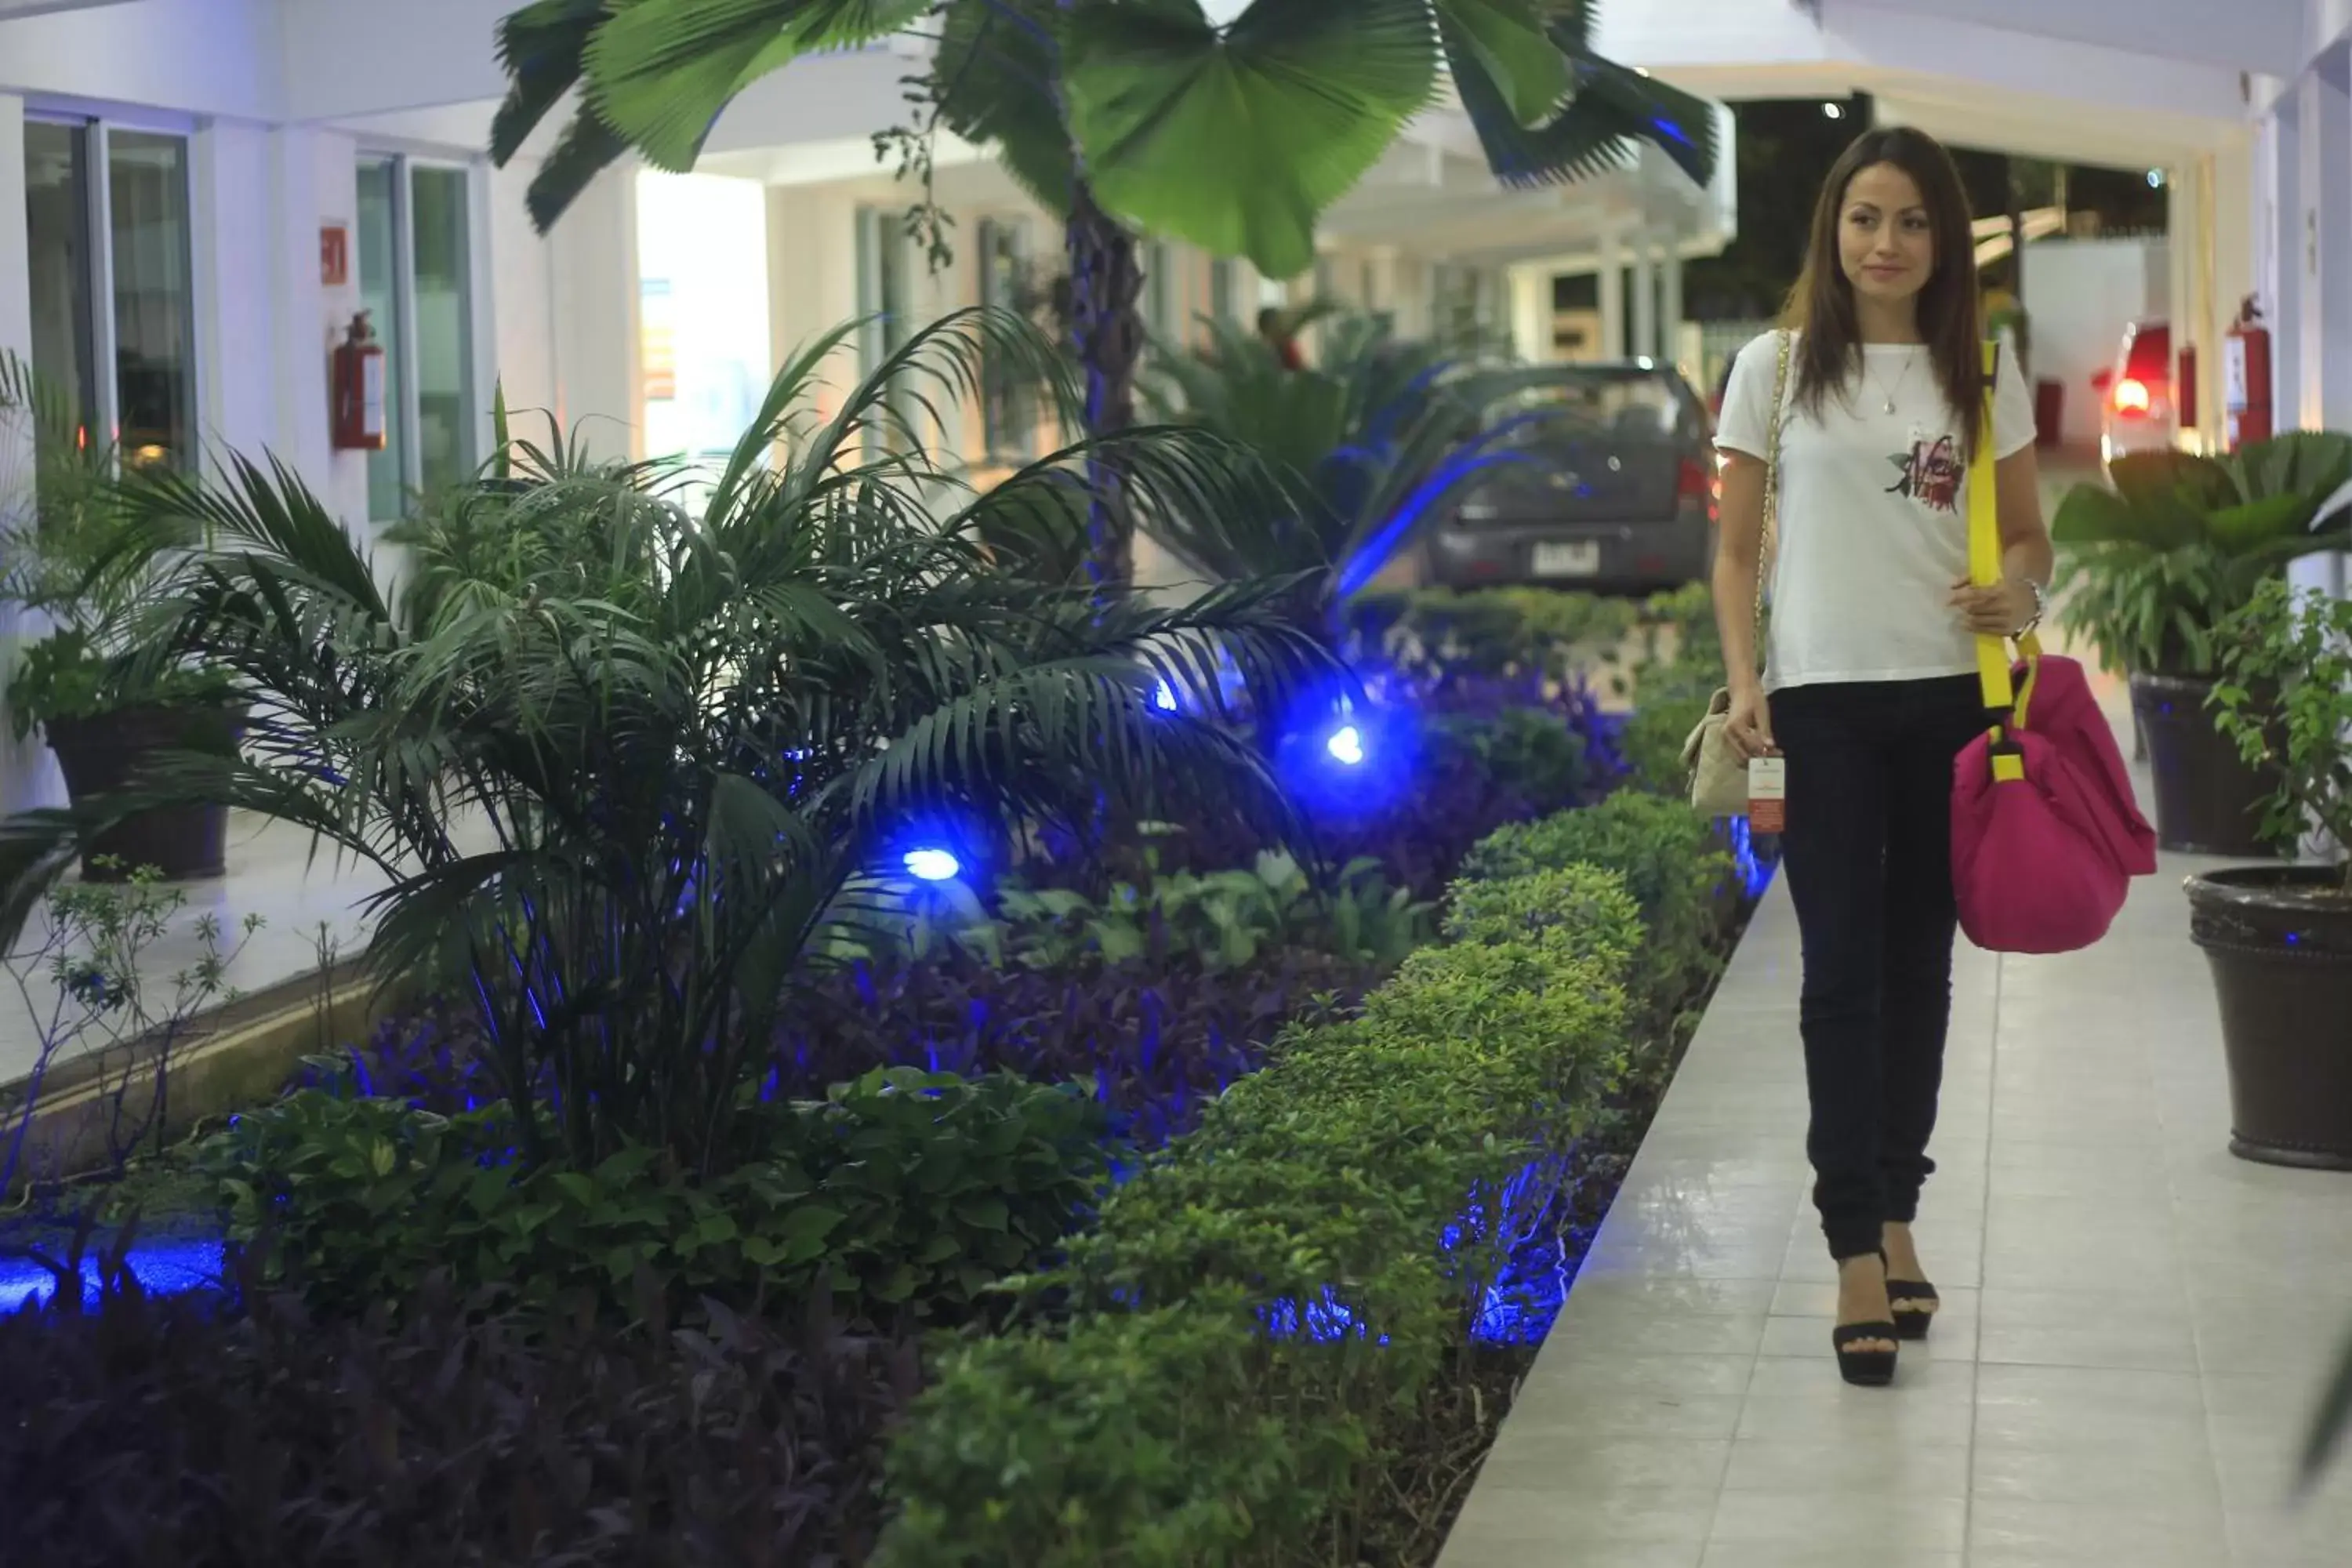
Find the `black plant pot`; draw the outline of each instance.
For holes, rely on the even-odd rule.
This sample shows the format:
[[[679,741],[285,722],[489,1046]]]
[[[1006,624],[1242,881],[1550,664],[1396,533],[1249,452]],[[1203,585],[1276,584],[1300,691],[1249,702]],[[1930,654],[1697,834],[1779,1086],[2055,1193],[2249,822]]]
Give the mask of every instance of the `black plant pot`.
[[[2352,902],[2338,868],[2272,866],[2227,869],[2192,878],[2188,882],[2192,939],[2206,952],[2215,981],[2231,1083],[2233,1153],[2251,1161],[2307,1168],[2352,1171]]]
[[[2280,785],[2274,772],[2247,764],[2233,740],[2222,734],[2206,703],[2215,683],[2211,679],[2134,673],[2130,682],[2133,707],[2153,778],[2156,826],[2160,847],[2168,851],[2231,858],[2262,858],[2277,854],[2259,836],[2266,802]]]
[[[247,710],[243,707],[149,705],[79,718],[52,718],[43,724],[47,742],[58,758],[71,798],[79,806],[134,784],[152,756],[170,751],[201,751],[232,755],[242,739]],[[220,877],[225,871],[226,807],[211,805],[175,805],[130,816],[90,842],[83,850],[82,875],[89,882],[120,882],[142,867],[152,867],[168,881]],[[103,858],[119,862],[111,867],[95,864]]]

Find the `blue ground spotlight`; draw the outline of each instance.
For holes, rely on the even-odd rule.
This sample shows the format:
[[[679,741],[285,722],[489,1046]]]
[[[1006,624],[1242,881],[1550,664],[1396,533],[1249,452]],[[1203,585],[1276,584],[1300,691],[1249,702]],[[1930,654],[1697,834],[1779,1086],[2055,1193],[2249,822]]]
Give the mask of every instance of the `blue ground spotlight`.
[[[1310,811],[1345,818],[1364,818],[1390,810],[1410,798],[1420,781],[1421,737],[1418,717],[1408,708],[1365,707],[1322,710],[1290,731],[1276,755],[1284,785]]]
[[[924,847],[908,850],[902,858],[905,870],[919,880],[934,883],[954,879],[961,876],[962,869],[961,862],[952,850],[939,847]]]

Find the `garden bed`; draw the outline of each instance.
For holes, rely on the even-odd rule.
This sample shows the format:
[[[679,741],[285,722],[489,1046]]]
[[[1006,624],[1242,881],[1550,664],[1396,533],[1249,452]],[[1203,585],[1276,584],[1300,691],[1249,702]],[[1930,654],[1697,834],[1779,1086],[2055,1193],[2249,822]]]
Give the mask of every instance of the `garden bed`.
[[[7,1553],[74,1563],[95,1509],[120,1515],[130,1540],[291,1563],[698,1553],[694,1560],[1039,1564],[1134,1561],[1428,1563],[1631,1157],[1746,906],[1733,858],[1680,804],[1637,791],[1544,816],[1618,776],[1617,733],[1568,679],[1530,686],[1517,660],[1476,679],[1459,655],[1397,672],[1436,722],[1439,787],[1421,823],[1372,810],[1327,819],[1332,858],[1365,861],[1321,898],[1221,830],[1093,845],[1082,875],[1039,863],[979,921],[942,907],[909,944],[845,963],[808,988],[770,1039],[751,1177],[717,1184],[627,1155],[519,1184],[505,1172],[518,1138],[481,1072],[487,1045],[465,1013],[415,1013],[299,1077],[307,1091],[209,1144],[192,1173],[236,1214],[226,1297],[155,1300],[131,1282],[121,1232],[87,1233],[108,1289],[6,1326],[16,1407],[73,1413],[0,1444],[5,1485],[48,1502],[11,1522]],[[454,1397],[428,1410],[400,1392],[430,1363]],[[282,1504],[268,1521],[216,1501],[275,1490]],[[238,1422],[257,1436],[207,1447],[194,1434]]]

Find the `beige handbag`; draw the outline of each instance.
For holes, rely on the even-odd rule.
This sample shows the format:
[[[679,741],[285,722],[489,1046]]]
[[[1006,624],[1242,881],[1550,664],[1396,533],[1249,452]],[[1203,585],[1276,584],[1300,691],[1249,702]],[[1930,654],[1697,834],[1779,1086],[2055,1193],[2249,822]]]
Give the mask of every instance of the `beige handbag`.
[[[1690,773],[1693,807],[1707,817],[1746,816],[1749,797],[1747,762],[1730,743],[1727,730],[1732,698],[1727,686],[1714,692],[1706,714],[1686,741],[1682,758]],[[1760,654],[1764,624],[1764,584],[1776,552],[1780,479],[1780,441],[1793,334],[1784,331],[1779,333],[1778,363],[1768,439],[1767,468],[1755,609],[1756,642]]]

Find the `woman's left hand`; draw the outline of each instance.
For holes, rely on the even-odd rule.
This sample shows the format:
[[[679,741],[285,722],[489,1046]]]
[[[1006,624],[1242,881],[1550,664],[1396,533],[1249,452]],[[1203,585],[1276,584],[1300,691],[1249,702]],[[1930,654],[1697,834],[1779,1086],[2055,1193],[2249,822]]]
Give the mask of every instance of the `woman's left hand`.
[[[2032,619],[2037,605],[2031,585],[2013,578],[1990,587],[1976,587],[1968,577],[1955,582],[1949,602],[1966,629],[1974,634],[2006,637],[2016,634]]]

